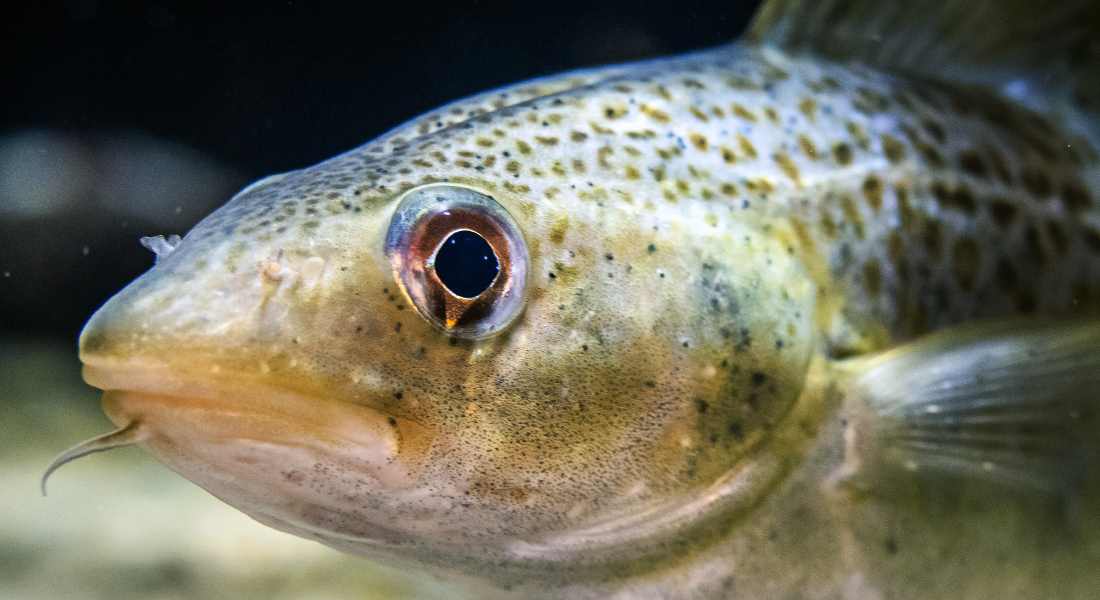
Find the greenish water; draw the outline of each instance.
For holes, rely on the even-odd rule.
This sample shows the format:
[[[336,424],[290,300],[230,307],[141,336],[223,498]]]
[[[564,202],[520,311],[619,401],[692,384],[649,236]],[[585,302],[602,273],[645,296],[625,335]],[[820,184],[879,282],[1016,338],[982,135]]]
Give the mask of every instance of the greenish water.
[[[99,409],[99,393],[80,380],[74,344],[0,338],[0,600],[253,599],[363,600],[449,597],[446,587],[364,561],[260,525],[165,468],[137,448],[124,448],[83,458],[60,469],[51,477],[48,498],[39,494],[39,477],[54,455],[68,445],[114,428]]]

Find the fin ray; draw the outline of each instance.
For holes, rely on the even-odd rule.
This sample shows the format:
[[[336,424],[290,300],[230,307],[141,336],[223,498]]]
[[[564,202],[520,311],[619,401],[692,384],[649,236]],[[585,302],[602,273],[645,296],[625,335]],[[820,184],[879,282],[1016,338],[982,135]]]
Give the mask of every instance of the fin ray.
[[[1100,323],[1032,323],[1014,322],[970,326],[937,334],[874,357],[850,360],[845,367],[854,376],[844,402],[850,430],[843,476],[874,485],[881,475],[915,471],[930,476],[944,474],[1066,494],[1097,475],[1100,458],[1100,427],[1095,419],[1100,410]]]

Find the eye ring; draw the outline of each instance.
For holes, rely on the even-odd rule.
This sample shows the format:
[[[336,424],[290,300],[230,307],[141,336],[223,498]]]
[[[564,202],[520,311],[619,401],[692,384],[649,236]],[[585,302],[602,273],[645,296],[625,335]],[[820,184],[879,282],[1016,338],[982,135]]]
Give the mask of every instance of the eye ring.
[[[387,232],[385,248],[397,283],[422,317],[451,336],[466,338],[481,338],[497,333],[508,325],[522,309],[526,296],[526,275],[529,261],[526,244],[518,225],[508,211],[491,197],[469,188],[452,184],[430,184],[407,191],[399,200]],[[482,291],[471,297],[459,295],[440,276],[436,261],[444,244],[459,232],[472,232],[489,246],[497,264],[497,272],[485,286],[475,286]]]

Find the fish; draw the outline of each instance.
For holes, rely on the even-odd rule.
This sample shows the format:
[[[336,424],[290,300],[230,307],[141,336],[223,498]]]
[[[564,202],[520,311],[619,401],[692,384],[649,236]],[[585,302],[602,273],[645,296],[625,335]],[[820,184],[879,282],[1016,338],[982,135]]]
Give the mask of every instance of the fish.
[[[138,443],[160,462],[261,523],[362,557],[450,581],[476,598],[1090,598],[1100,596],[1100,427],[1097,420],[1100,384],[1100,126],[1100,9],[1093,2],[849,0],[767,0],[742,39],[716,49],[541,78],[456,101],[316,166],[260,179],[179,238],[143,239],[157,263],[93,314],[79,337],[84,379],[103,391],[102,408],[120,429],[62,452],[47,471],[92,452]]]

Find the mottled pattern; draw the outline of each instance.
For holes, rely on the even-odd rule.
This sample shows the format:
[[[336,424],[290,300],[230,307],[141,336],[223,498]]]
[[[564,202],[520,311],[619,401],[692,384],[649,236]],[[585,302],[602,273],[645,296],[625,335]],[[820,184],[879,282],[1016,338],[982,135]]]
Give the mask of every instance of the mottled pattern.
[[[559,585],[566,576],[580,588],[571,594],[656,596],[655,589],[628,579],[682,559],[693,582],[660,581],[665,597],[731,595],[731,567],[711,553],[716,547],[740,558],[735,571],[748,588],[794,577],[774,557],[793,556],[836,591],[828,561],[842,518],[821,504],[803,505],[836,461],[842,426],[811,368],[829,358],[866,353],[954,323],[1015,314],[1094,314],[1100,307],[1100,190],[1094,131],[1067,132],[1064,123],[974,88],[900,78],[757,47],[733,46],[695,55],[570,74],[496,91],[442,108],[362,147],[309,168],[261,180],[198,225],[174,251],[98,313],[82,336],[82,358],[104,370],[148,364],[186,382],[245,382],[368,410],[392,428],[395,461],[410,465],[406,486],[392,490],[330,455],[312,461],[310,441],[273,459],[251,449],[232,460],[202,437],[265,440],[265,434],[232,412],[189,430],[188,438],[149,442],[160,459],[265,523],[379,560],[457,570],[507,586]],[[499,335],[471,340],[448,337],[427,322],[397,286],[382,248],[400,194],[425,183],[465,185],[499,202],[522,227],[530,260],[525,311]],[[803,528],[807,538],[832,536],[802,557],[795,537],[769,533],[773,514],[786,534]],[[811,466],[785,494],[767,496],[802,461]],[[741,517],[753,524],[714,546]],[[111,417],[124,423],[129,407],[117,399]],[[320,426],[313,439],[326,442],[337,434]]]

